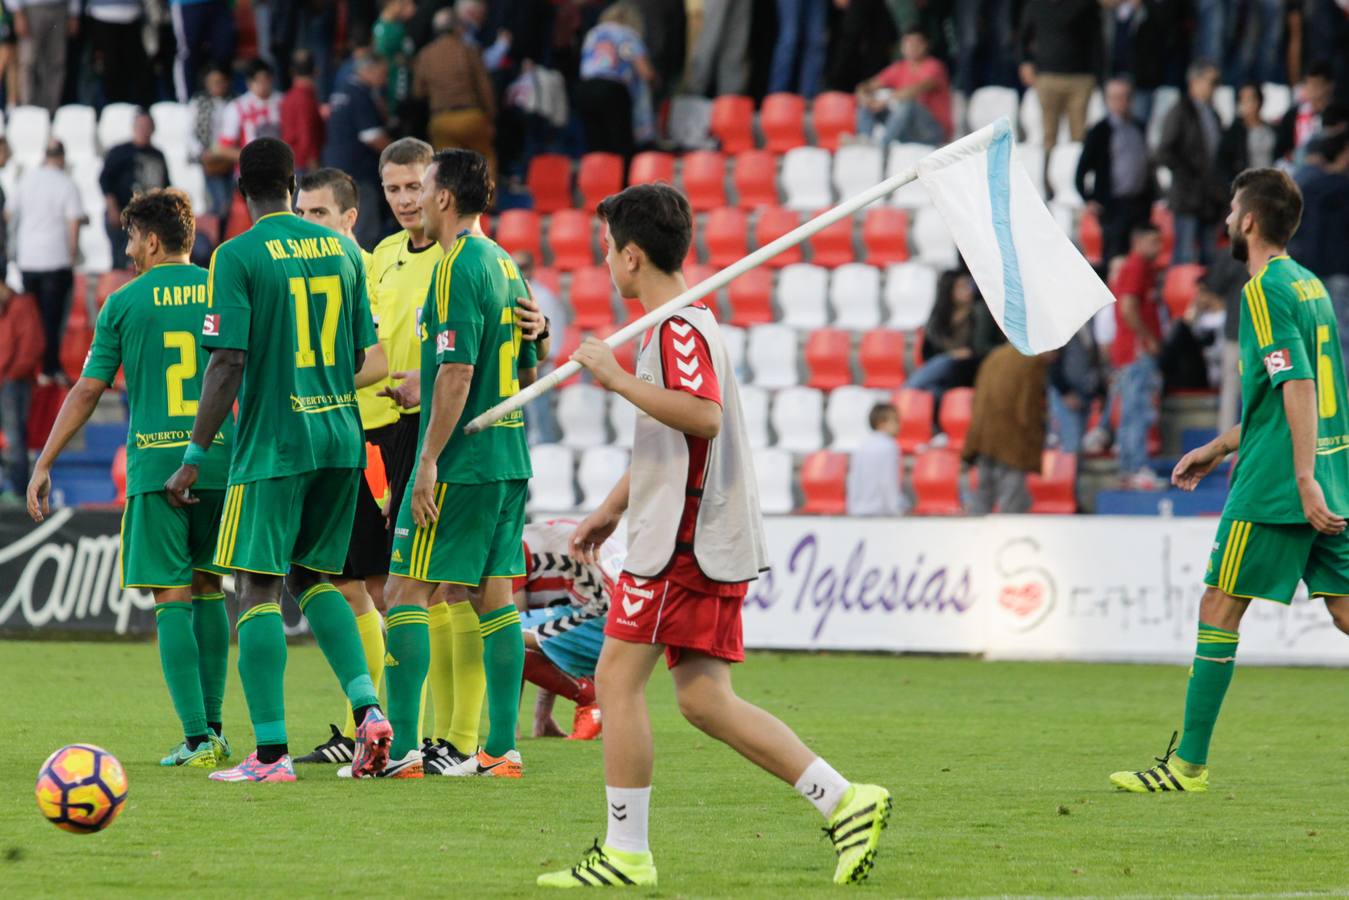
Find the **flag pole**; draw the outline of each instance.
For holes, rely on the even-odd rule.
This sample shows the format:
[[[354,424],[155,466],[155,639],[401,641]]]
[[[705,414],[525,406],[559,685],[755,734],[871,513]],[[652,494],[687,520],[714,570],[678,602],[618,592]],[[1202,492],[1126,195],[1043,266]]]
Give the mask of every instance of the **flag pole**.
[[[915,165],[847,199],[695,285],[656,309],[629,323],[603,340],[611,347],[618,347],[632,340],[669,316],[719,290],[741,275],[761,265],[773,257],[802,243],[829,226],[917,179],[917,169]],[[476,433],[552,389],[579,371],[582,367],[574,361],[568,360],[537,381],[473,419],[463,428],[466,434]],[[946,149],[977,150],[988,145],[994,134],[995,122],[948,145]]]

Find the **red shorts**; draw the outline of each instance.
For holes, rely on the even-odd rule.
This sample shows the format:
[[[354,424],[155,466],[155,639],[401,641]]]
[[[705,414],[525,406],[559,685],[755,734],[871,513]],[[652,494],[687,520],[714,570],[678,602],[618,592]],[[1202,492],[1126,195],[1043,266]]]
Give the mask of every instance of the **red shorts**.
[[[694,591],[677,583],[661,579],[639,581],[626,572],[617,581],[605,628],[605,636],[635,643],[662,644],[666,647],[667,664],[671,668],[678,666],[683,651],[694,651],[732,662],[743,662],[744,652],[741,612],[744,597],[737,596],[725,597]]]

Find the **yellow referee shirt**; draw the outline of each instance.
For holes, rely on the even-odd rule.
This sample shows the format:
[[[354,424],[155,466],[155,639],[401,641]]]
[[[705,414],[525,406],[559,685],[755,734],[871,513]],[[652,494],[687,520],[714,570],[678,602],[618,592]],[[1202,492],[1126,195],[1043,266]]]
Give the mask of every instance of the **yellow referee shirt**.
[[[387,357],[390,372],[418,370],[420,366],[420,345],[417,337],[416,314],[424,304],[436,265],[444,255],[440,243],[434,242],[419,250],[412,249],[408,232],[403,230],[388,237],[377,246],[367,262],[367,282],[372,313],[375,319],[378,335]],[[416,414],[420,409],[402,410],[389,398],[375,395],[391,382],[387,379],[357,391],[363,428],[370,430],[396,422],[401,414]]]

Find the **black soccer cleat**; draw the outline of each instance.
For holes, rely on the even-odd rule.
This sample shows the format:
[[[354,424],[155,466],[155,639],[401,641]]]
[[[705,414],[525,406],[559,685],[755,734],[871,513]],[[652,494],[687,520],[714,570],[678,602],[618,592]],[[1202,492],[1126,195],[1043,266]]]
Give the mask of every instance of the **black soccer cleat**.
[[[295,764],[340,764],[352,762],[354,754],[355,742],[352,738],[347,738],[335,724],[330,724],[332,735],[330,739],[314,748],[309,754],[294,759]]]

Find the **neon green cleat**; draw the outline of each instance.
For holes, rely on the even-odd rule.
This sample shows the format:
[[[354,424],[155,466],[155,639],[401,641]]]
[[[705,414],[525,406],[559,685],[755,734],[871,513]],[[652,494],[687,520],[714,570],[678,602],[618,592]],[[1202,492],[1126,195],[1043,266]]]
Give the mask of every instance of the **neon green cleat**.
[[[1206,792],[1208,788],[1208,767],[1189,764],[1177,757],[1174,763],[1170,762],[1175,751],[1177,735],[1174,731],[1165,756],[1156,758],[1157,765],[1142,771],[1133,772],[1127,771],[1115,772],[1109,777],[1116,790],[1138,793],[1173,792]]]
[[[596,839],[593,845],[585,854],[579,863],[571,868],[541,875],[536,880],[538,886],[555,888],[653,886],[657,885],[657,871],[650,853],[633,853],[616,850],[607,846],[602,847]]]
[[[844,796],[823,830],[828,835],[838,855],[838,862],[833,880],[837,884],[860,883],[867,878],[873,866],[881,833],[886,827],[893,803],[889,790],[876,785],[854,784]]]
[[[209,740],[214,748],[217,762],[222,762],[228,760],[232,754],[232,750],[228,739],[222,735],[218,735],[213,730],[208,730]]]
[[[166,767],[188,767],[210,769],[215,769],[217,762],[216,749],[214,743],[209,739],[200,743],[196,750],[190,750],[184,741],[171,750],[169,754],[160,761],[160,765]]]

